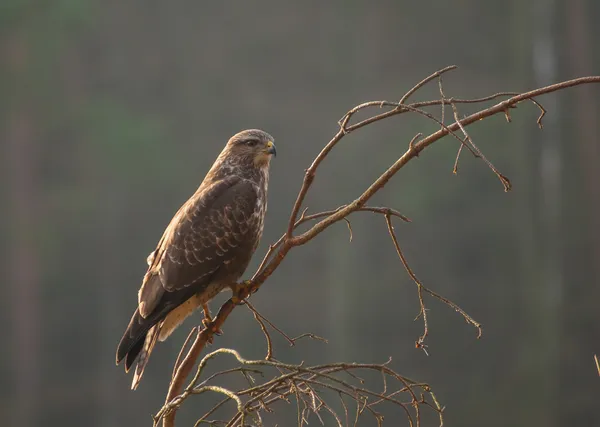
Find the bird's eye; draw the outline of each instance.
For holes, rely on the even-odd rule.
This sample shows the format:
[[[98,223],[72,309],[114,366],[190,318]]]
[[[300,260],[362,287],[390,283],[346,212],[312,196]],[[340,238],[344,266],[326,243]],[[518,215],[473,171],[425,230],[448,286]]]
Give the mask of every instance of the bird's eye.
[[[247,146],[252,147],[256,146],[258,143],[258,141],[254,139],[250,139],[252,140],[247,140],[246,143]]]

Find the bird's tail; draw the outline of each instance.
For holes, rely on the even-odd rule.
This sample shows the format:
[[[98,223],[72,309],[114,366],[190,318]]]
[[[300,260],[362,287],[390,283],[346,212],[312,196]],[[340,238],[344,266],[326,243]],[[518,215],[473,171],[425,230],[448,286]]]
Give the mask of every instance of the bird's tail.
[[[160,333],[160,323],[151,328],[147,333],[143,342],[143,346],[139,352],[138,359],[134,375],[133,376],[131,388],[133,390],[137,389],[142,377],[143,373],[148,362],[148,360]]]
[[[126,357],[125,366],[126,373],[129,370],[136,356],[141,350],[147,332],[152,325],[147,321],[150,319],[145,319],[140,315],[139,310],[136,309],[125,332],[122,337],[117,348],[116,357],[116,363],[118,364]]]
[[[137,309],[132,317],[128,326],[118,346],[116,356],[116,363],[118,364],[125,358],[125,371],[128,372],[136,359],[139,357],[131,389],[135,389],[139,383],[148,360],[160,331],[161,317],[154,314],[145,319]]]

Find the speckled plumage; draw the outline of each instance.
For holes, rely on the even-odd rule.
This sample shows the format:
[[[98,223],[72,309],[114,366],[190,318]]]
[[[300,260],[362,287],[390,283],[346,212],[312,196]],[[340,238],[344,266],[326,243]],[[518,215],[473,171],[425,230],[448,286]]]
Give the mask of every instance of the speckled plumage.
[[[272,136],[260,130],[247,130],[234,135],[228,142],[196,192],[177,212],[166,229],[156,248],[148,257],[148,268],[138,294],[138,305],[117,349],[117,363],[124,359],[126,372],[138,358],[132,385],[134,390],[139,383],[150,354],[157,340],[163,341],[188,315],[239,279],[247,267],[262,235],[267,204],[268,172],[271,155],[275,152]]]

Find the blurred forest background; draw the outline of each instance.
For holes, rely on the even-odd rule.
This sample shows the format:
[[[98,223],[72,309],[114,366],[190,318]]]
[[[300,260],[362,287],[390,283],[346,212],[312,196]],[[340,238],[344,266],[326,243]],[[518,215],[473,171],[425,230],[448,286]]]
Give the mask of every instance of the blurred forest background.
[[[145,426],[162,404],[175,357],[190,327],[200,322],[201,312],[155,351],[138,392],[129,391],[131,377],[113,364],[116,346],[134,308],[146,260],[174,212],[192,194],[229,137],[243,128],[258,127],[274,134],[279,154],[272,167],[266,230],[253,267],[284,229],[306,166],[337,129],[337,120],[354,104],[373,99],[398,99],[414,82],[451,63],[461,67],[444,78],[446,96],[475,97],[507,90],[520,91],[600,71],[599,1],[589,0],[432,1],[241,2],[74,0],[35,1],[3,0],[0,6],[1,107],[0,264],[4,276],[0,318],[5,327],[0,362],[0,413],[6,426]],[[396,227],[407,258],[424,284],[452,299],[485,326],[481,341],[457,313],[430,299],[429,357],[413,346],[422,329],[415,287],[396,257],[382,218],[367,214],[353,215],[353,243],[344,224],[333,227],[308,246],[296,249],[252,300],[259,310],[292,336],[308,331],[328,338],[329,344],[305,341],[292,348],[276,336],[276,358],[292,362],[358,361],[379,363],[393,357],[392,366],[404,375],[431,383],[445,408],[448,426],[600,426],[600,383],[592,357],[600,351],[600,197],[599,86],[586,86],[539,98],[548,110],[543,131],[536,128],[537,108],[527,103],[512,111],[511,125],[500,115],[470,127],[471,137],[515,186],[508,194],[485,165],[464,151],[457,176],[451,174],[458,143],[449,137],[432,146],[397,175],[372,203],[397,208],[414,221]],[[422,118],[402,115],[350,135],[323,165],[307,201],[311,212],[333,208],[351,200],[404,151],[415,132],[429,133],[437,128]],[[229,319],[215,346],[236,347],[247,359],[264,357],[264,340],[248,309],[237,309]],[[179,425],[191,425],[210,399],[192,396],[178,416]],[[293,426],[296,406],[281,404],[273,422]],[[386,417],[391,426],[406,422],[399,409]],[[420,99],[438,96],[436,83],[419,94]]]

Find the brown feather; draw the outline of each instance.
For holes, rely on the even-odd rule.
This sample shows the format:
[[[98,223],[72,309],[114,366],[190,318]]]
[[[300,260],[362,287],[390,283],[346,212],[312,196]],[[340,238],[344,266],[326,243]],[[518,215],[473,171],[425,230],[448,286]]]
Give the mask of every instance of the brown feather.
[[[201,298],[197,295],[195,295],[180,305],[166,316],[160,327],[159,341],[163,341],[168,338],[173,331],[190,315],[198,308],[202,306]]]
[[[153,349],[160,332],[160,326],[156,325],[149,330],[146,336],[143,347],[138,357],[138,361],[136,367],[132,380],[131,390],[135,390],[138,387],[142,377],[143,373],[148,362],[149,357]]]
[[[126,357],[126,370],[137,357],[138,361],[131,388],[137,387],[157,339],[164,340],[192,313],[200,306],[207,303],[218,293],[237,281],[246,269],[262,235],[266,205],[266,194],[268,183],[268,169],[272,144],[266,144],[273,139],[262,131],[251,130],[242,132],[232,137],[193,196],[178,210],[165,230],[155,250],[147,257],[148,268],[138,294],[138,306],[117,349],[117,364]],[[245,144],[248,140],[261,140],[265,145]]]

